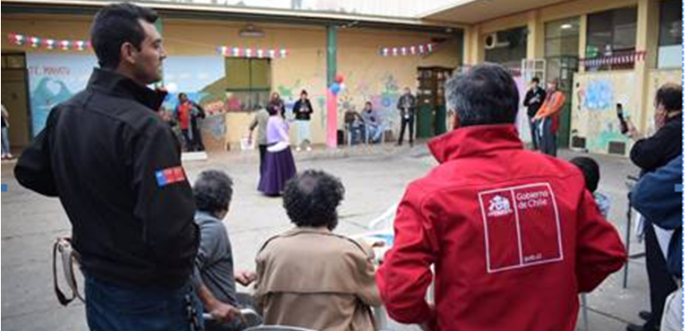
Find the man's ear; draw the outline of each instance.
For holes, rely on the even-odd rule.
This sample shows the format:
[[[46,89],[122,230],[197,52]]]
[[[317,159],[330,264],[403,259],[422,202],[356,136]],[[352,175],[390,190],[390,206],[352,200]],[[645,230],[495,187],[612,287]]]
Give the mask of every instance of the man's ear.
[[[455,110],[451,110],[452,114],[452,127],[453,129],[457,129],[461,127],[460,119],[456,111]]]
[[[128,42],[126,42],[121,45],[120,51],[121,55],[121,60],[122,60],[130,64],[134,64],[136,62],[135,57],[135,56],[138,51],[134,45]]]

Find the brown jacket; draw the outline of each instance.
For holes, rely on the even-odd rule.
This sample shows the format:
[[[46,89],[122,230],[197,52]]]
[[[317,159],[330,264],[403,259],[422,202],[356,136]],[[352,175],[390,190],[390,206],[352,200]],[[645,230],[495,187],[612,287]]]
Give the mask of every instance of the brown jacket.
[[[258,309],[262,311],[267,325],[282,325],[309,328],[322,331],[374,331],[376,327],[371,310],[371,306],[381,306],[381,301],[375,281],[374,253],[370,247],[348,238],[328,232],[305,228],[297,228],[267,240],[256,259],[258,279],[256,285],[256,298]]]

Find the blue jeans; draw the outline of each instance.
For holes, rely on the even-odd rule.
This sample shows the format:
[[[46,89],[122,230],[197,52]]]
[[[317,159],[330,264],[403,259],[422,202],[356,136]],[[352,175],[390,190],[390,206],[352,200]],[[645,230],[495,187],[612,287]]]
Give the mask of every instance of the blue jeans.
[[[191,285],[186,285],[179,289],[143,288],[126,288],[103,282],[91,276],[85,275],[86,308],[87,322],[91,331],[182,331],[203,331],[203,308]],[[199,323],[194,328],[189,307],[194,309],[196,319]]]
[[[358,125],[349,124],[348,126],[347,124],[347,129],[349,132],[350,137],[350,141],[352,145],[356,145],[360,143],[360,142],[364,142],[366,135],[366,130],[364,124]]]
[[[541,130],[541,136],[538,144],[540,149],[542,153],[553,156],[557,156],[557,138],[556,133],[552,131],[551,127],[554,121],[550,118],[546,118],[542,120],[543,122],[543,126]]]
[[[532,141],[532,145],[533,149],[538,150],[539,150],[539,132],[538,125],[539,123],[537,121],[533,122],[534,117],[533,116],[529,117],[528,116],[529,122]]]
[[[373,143],[377,143],[381,140],[383,131],[384,131],[384,126],[382,125],[368,125],[366,129],[367,131],[367,135],[369,139],[369,142]]]

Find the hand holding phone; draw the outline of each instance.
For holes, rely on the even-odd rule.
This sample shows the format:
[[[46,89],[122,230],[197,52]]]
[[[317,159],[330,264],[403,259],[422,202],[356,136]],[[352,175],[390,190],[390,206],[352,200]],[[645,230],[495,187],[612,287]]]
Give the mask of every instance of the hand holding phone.
[[[618,103],[616,111],[617,111],[617,116],[619,120],[620,128],[622,134],[627,134],[629,131],[629,129],[627,121],[624,117],[622,104]]]

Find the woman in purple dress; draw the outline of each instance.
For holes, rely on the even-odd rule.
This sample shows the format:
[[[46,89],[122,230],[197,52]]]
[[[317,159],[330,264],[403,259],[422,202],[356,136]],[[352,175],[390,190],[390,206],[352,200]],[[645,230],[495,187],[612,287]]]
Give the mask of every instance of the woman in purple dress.
[[[289,132],[289,127],[287,123],[280,114],[281,105],[271,102],[268,108],[269,114],[271,115],[267,124],[267,129],[266,133],[268,146],[265,163],[265,167],[260,180],[258,190],[269,196],[278,196],[282,194],[286,182],[295,176],[296,172],[295,164],[289,143],[290,139]]]

